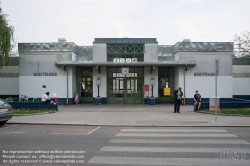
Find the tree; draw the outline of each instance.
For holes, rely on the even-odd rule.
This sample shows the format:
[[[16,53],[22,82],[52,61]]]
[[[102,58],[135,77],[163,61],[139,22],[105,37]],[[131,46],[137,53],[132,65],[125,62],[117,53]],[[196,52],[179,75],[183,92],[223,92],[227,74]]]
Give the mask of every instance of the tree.
[[[238,57],[249,56],[250,56],[250,32],[248,31],[243,32],[241,35],[236,34],[234,38],[235,43],[236,47],[235,53]]]
[[[2,12],[1,3],[0,4],[0,68],[2,68],[3,59],[6,63],[7,64],[9,60],[9,57],[13,48],[15,47],[14,34],[14,27],[8,24],[9,19],[8,21],[7,19],[8,15]]]

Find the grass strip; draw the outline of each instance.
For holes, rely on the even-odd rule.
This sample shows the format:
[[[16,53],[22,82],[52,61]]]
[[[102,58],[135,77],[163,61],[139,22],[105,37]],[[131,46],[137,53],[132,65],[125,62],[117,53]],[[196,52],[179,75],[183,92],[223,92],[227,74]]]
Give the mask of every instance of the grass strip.
[[[29,109],[12,109],[12,113],[15,115],[16,114],[22,115],[20,114],[25,115],[26,114],[27,115],[32,114],[47,113],[55,113],[55,110],[43,109],[37,109],[33,110]]]
[[[250,108],[230,108],[226,109],[221,109],[216,112],[220,114],[236,115],[250,115]],[[214,110],[201,110],[198,112],[205,113],[214,113]]]

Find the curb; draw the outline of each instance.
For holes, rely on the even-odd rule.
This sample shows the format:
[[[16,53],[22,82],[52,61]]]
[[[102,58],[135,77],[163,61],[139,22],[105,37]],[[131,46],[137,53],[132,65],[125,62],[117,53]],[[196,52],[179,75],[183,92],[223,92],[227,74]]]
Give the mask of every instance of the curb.
[[[44,112],[42,113],[28,114],[13,114],[13,116],[32,116],[37,115],[50,114],[57,113],[55,112]]]
[[[229,116],[233,116],[246,117],[250,117],[250,115],[234,114],[229,114],[217,113],[217,115]],[[209,114],[213,114],[214,116],[214,113],[210,112],[204,112],[200,111],[202,112],[197,112],[195,113]]]
[[[60,125],[64,126],[62,125],[73,126],[94,126],[111,127],[250,127],[250,125],[223,125],[219,126],[217,125],[213,125],[209,126],[209,125],[204,126],[186,125],[185,126],[181,125],[172,125],[174,126],[168,125],[145,125],[147,124],[143,125],[126,125],[120,124],[122,125],[116,124],[111,125],[113,124],[67,124],[51,123],[22,123],[12,122],[8,123],[7,121],[7,124],[14,124],[31,125]]]

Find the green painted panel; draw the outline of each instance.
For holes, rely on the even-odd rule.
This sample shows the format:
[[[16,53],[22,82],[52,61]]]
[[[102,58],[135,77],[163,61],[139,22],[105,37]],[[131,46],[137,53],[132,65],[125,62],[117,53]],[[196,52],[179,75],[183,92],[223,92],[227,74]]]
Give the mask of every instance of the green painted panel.
[[[139,97],[135,97],[134,101],[136,101],[133,103],[138,104],[143,104],[143,98]]]
[[[116,98],[114,97],[108,97],[107,99],[107,103],[110,104],[116,104]]]
[[[158,97],[158,103],[172,102],[174,102],[174,97]]]
[[[84,103],[92,103],[93,101],[93,97],[80,97],[79,100],[79,102]]]
[[[134,98],[126,97],[124,97],[124,104],[134,104]]]

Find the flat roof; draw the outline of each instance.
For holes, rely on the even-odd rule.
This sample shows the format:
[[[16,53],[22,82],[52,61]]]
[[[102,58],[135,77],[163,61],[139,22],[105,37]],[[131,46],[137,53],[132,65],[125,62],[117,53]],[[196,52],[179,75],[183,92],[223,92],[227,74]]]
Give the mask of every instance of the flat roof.
[[[139,44],[152,43],[156,43],[156,44],[158,43],[156,38],[95,38],[94,42],[92,43],[100,43],[115,44]]]
[[[70,61],[57,61],[56,60],[55,65],[60,66],[124,66],[122,67],[131,66],[186,66],[184,65],[194,66],[196,65],[196,61],[195,60],[191,61],[187,61],[181,60],[179,61],[166,61],[156,62],[158,61],[152,62],[145,62],[127,63],[121,63],[107,62],[103,62],[85,61],[78,61],[74,62]]]

